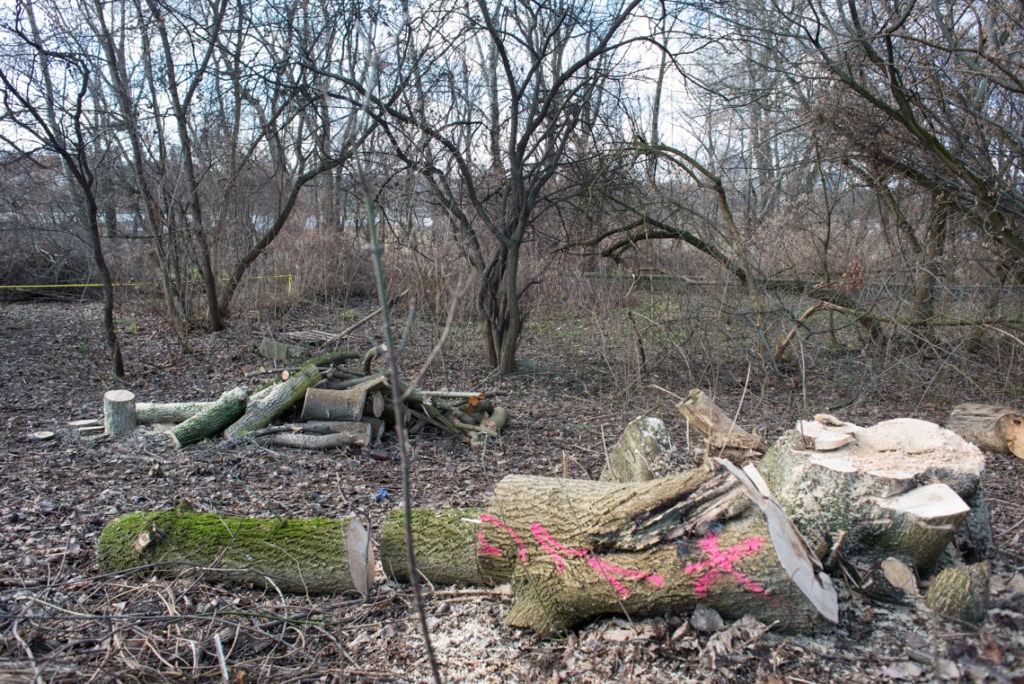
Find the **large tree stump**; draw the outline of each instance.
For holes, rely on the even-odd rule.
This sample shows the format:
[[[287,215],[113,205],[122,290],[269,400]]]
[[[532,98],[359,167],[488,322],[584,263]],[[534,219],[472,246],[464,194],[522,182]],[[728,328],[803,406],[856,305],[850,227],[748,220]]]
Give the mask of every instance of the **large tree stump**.
[[[776,498],[810,542],[819,548],[843,535],[845,553],[875,563],[890,555],[908,560],[921,575],[930,573],[963,521],[970,515],[962,543],[984,553],[991,539],[987,510],[981,497],[980,480],[985,460],[980,451],[957,435],[934,424],[916,419],[895,419],[865,429],[845,423],[837,431],[853,436],[853,442],[829,451],[816,451],[812,441],[796,430],[788,432],[770,448],[759,466]]]
[[[133,513],[119,517],[105,526],[98,541],[98,563],[103,572],[120,571],[139,568],[147,574],[174,577],[188,571],[199,572],[209,581],[252,584],[291,593],[310,594],[338,593],[355,590],[346,553],[346,533],[349,519],[256,519],[201,513],[180,507],[173,510]]]
[[[946,427],[979,447],[1001,452],[1009,452],[1020,458],[1024,458],[1024,411],[1005,406],[974,403],[966,403],[953,407]]]
[[[252,431],[267,426],[291,407],[305,395],[306,390],[320,381],[320,370],[312,363],[307,363],[301,367],[299,371],[287,379],[256,394],[251,398],[244,414],[223,432],[226,439],[237,439]]]
[[[764,513],[749,500],[741,484],[732,474],[701,469],[641,483],[622,484],[525,476],[508,476],[497,485],[487,513],[482,516],[478,535],[481,570],[489,576],[511,575],[517,599],[505,622],[551,635],[602,614],[653,615],[690,612],[699,601],[734,619],[749,613],[784,630],[805,631],[821,624],[819,612],[780,563]],[[828,585],[825,611],[834,619],[835,595],[826,577],[818,576],[810,559],[804,556],[798,572]]]

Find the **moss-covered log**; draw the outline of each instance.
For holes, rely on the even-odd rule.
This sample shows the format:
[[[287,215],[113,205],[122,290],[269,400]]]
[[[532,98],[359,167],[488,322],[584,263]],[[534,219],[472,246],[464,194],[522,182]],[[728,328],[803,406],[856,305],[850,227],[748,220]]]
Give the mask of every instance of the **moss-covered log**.
[[[243,414],[246,408],[247,391],[243,388],[237,387],[223,394],[218,400],[170,430],[169,432],[176,446],[181,447],[196,443],[214,435],[233,423]]]
[[[506,619],[510,625],[529,628],[546,635],[562,631],[601,614],[654,615],[689,612],[699,601],[734,619],[749,613],[784,630],[805,631],[823,624],[816,609],[795,584],[775,553],[764,514],[745,495],[739,481],[731,474],[702,469],[640,483],[623,484],[511,475],[498,484],[487,512],[481,518],[478,553],[482,571],[489,576],[511,575],[517,600]],[[809,564],[800,571],[815,575]]]
[[[499,584],[509,580],[509,572],[488,573],[481,569],[477,553],[479,522],[484,509],[474,508],[452,509],[414,509],[411,516],[413,545],[416,554],[418,571],[429,583],[440,585],[457,584],[479,586]],[[379,554],[384,571],[393,580],[409,582],[403,509],[396,509],[387,516],[381,528]]]
[[[142,568],[146,574],[174,577],[186,572],[199,572],[208,581],[243,583],[299,594],[322,594],[354,591],[346,551],[346,532],[348,519],[257,519],[202,513],[179,508],[173,510],[132,513],[120,517],[105,525],[98,542],[98,559],[101,570],[108,572]]]
[[[287,379],[252,397],[244,414],[223,432],[226,439],[237,439],[252,431],[265,427],[289,409],[298,401],[304,397],[306,390],[319,382],[321,378],[319,369],[312,363],[307,363]]]

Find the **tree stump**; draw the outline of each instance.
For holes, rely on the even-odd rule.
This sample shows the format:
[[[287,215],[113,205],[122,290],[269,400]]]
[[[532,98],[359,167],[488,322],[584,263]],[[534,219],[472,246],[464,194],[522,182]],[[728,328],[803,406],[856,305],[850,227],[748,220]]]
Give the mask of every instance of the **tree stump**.
[[[136,415],[135,394],[128,390],[109,390],[104,395],[104,433],[109,436],[119,436],[133,432],[137,424]]]
[[[645,481],[669,474],[674,469],[671,460],[674,453],[671,438],[663,421],[653,417],[640,417],[629,423],[618,441],[608,453],[599,480],[609,482],[632,482]]]
[[[760,465],[772,492],[803,534],[816,548],[843,535],[845,552],[875,563],[891,555],[909,561],[922,576],[930,573],[963,521],[968,520],[965,535],[960,541],[974,549],[985,552],[991,539],[987,508],[981,497],[980,480],[985,460],[979,449],[954,433],[929,422],[912,419],[894,419],[866,429],[846,423],[837,430],[853,436],[853,442],[830,451],[817,451],[798,430],[788,432],[770,448]]]

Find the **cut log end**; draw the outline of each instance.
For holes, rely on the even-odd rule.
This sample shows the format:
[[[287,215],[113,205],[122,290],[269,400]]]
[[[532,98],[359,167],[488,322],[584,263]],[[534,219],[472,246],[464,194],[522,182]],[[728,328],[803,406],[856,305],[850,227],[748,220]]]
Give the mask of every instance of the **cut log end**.
[[[135,396],[130,390],[110,390],[104,394],[104,431],[109,436],[118,436],[128,434],[135,430],[137,423],[136,415]]]

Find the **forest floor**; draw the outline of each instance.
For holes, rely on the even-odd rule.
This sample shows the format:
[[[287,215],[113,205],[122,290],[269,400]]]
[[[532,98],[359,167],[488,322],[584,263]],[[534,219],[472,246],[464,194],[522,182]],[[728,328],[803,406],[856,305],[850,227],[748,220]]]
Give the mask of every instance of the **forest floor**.
[[[81,439],[65,425],[72,419],[100,417],[104,390],[130,388],[142,402],[212,399],[237,384],[260,385],[269,362],[257,354],[259,339],[269,332],[341,330],[371,307],[295,310],[274,324],[254,315],[235,318],[228,332],[194,332],[183,347],[161,320],[138,307],[119,322],[130,375],[119,384],[109,379],[96,304],[21,303],[0,305],[0,682],[5,681],[304,681],[429,682],[430,671],[408,587],[380,580],[369,602],[343,596],[307,597],[204,583],[191,574],[172,580],[99,573],[95,544],[103,525],[124,512],[168,508],[185,500],[201,511],[255,517],[365,515],[375,524],[398,503],[401,493],[398,447],[389,437],[370,455],[358,449],[319,452],[244,445],[222,450],[203,444],[180,450],[142,433],[122,440]],[[863,425],[894,417],[917,417],[941,423],[953,403],[991,399],[963,387],[964,365],[947,374],[943,358],[917,358],[914,374],[902,359],[859,354],[807,355],[802,366],[752,374],[744,355],[717,358],[713,350],[672,361],[639,338],[617,349],[606,337],[588,337],[586,320],[532,321],[520,356],[536,360],[536,369],[500,378],[483,365],[474,327],[460,324],[421,382],[428,389],[475,390],[495,395],[511,412],[508,428],[500,440],[472,449],[443,434],[426,431],[412,438],[412,497],[414,506],[482,506],[496,482],[511,472],[596,479],[608,447],[630,420],[645,413],[663,418],[682,452],[690,448],[674,399],[696,385],[714,392],[718,404],[772,442],[799,417],[833,406],[838,417]],[[686,614],[636,620],[604,618],[559,639],[546,639],[502,625],[511,600],[504,590],[435,587],[425,598],[431,642],[447,682],[788,682],[965,681],[1024,682],[1024,460],[989,452],[984,483],[996,543],[988,620],[977,629],[940,619],[922,607],[871,602],[839,581],[841,623],[812,636],[785,635],[744,619],[708,635],[689,627]],[[431,348],[438,328],[423,326],[402,356],[407,376],[415,375]],[[1024,364],[1017,371],[995,370],[999,393],[1020,393]],[[374,321],[345,342],[364,350],[378,331]],[[52,429],[55,439],[35,443],[29,434]],[[982,356],[972,362],[981,372],[999,365]],[[388,500],[374,500],[380,489],[389,490]],[[992,386],[982,377],[975,390]]]

